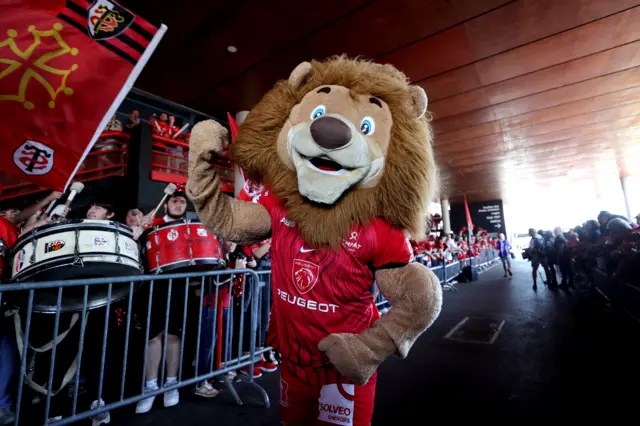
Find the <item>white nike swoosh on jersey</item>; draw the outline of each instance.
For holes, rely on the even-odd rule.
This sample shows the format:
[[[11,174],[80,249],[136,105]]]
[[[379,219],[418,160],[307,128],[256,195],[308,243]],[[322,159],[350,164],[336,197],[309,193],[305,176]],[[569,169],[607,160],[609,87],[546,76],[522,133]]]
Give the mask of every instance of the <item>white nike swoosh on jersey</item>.
[[[305,249],[303,245],[300,250],[300,252],[304,253],[309,252],[315,251],[315,249]]]

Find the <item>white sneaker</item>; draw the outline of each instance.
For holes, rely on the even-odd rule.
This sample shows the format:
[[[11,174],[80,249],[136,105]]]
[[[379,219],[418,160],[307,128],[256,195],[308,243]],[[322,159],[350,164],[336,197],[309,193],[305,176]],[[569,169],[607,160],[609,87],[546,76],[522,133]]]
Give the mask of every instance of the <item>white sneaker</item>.
[[[177,405],[179,402],[179,390],[175,389],[164,393],[164,407],[171,407]]]
[[[92,421],[92,426],[99,426],[102,424],[110,424],[110,412],[104,412],[91,417]],[[101,399],[98,407],[98,401],[96,400],[93,401],[90,407],[91,410],[97,409],[99,406],[101,407],[105,405],[105,402]]]
[[[146,413],[150,411],[153,405],[156,396],[153,396],[142,400],[138,402],[136,406],[136,410],[135,410],[137,414],[142,414]],[[145,393],[151,391],[157,390],[159,386],[155,385],[157,386],[147,387],[145,385]]]
[[[267,353],[266,360],[275,365],[278,365],[279,363],[276,356],[274,351],[272,350],[271,350]]]
[[[208,381],[204,381],[204,382],[197,385],[195,390],[194,393],[199,396],[207,398],[211,398],[217,396],[220,392],[212,386]]]

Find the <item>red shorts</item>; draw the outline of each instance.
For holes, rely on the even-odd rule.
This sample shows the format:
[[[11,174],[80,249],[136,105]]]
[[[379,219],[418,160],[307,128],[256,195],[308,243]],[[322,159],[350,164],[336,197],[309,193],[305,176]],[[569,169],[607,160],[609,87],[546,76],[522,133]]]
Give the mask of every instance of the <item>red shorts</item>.
[[[293,374],[283,365],[281,369],[280,402],[281,421],[288,426],[309,425],[325,425],[330,424],[339,425],[370,426],[373,414],[376,380],[376,373],[364,386],[356,386],[346,379],[336,374],[327,382],[319,382],[313,385],[301,380]]]

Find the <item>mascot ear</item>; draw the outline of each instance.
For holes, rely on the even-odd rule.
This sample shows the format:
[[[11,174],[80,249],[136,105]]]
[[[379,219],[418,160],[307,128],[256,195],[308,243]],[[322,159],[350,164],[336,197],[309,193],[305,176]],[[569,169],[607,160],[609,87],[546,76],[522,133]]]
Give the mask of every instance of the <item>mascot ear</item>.
[[[427,109],[428,101],[427,95],[423,88],[415,85],[410,85],[410,93],[414,111],[415,117],[418,118],[422,117],[426,113]]]
[[[303,83],[305,79],[312,71],[312,65],[308,62],[302,62],[293,70],[289,77],[288,81],[290,86],[294,89],[298,89]]]

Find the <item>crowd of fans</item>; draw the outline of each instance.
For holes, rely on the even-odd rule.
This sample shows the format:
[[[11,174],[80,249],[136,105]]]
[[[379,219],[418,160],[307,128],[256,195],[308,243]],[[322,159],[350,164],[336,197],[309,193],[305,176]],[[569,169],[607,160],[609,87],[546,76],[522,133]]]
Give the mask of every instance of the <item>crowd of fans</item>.
[[[167,289],[159,279],[152,297],[140,290],[134,294],[133,312],[124,312],[117,302],[112,305],[112,318],[121,328],[125,323],[119,314],[130,315],[134,329],[146,330],[148,305],[151,298],[151,320],[147,348],[145,392],[158,389],[159,370],[162,357],[162,345],[166,343],[166,386],[176,385],[178,369],[196,369],[199,376],[223,367],[225,362],[237,357],[238,347],[248,355],[250,346],[250,301],[257,286],[242,274],[220,275],[218,291],[212,279],[202,291],[198,282],[189,289],[189,314],[184,312],[184,292],[176,286],[170,296],[169,329],[165,330],[165,311],[167,304]],[[154,225],[184,219],[187,206],[186,197],[180,189],[164,204],[164,217],[157,217],[154,211],[144,213],[141,208],[130,209],[120,218],[111,204],[100,201],[93,202],[82,217],[88,219],[109,220],[123,222],[133,229],[135,239],[144,240],[144,231]],[[39,227],[56,223],[56,218],[45,214],[44,209],[53,200],[60,199],[62,194],[54,192],[42,200],[22,210],[7,206],[0,210],[1,239],[6,242],[8,251],[19,236]],[[0,319],[0,381],[0,425],[11,424],[13,417],[12,406],[18,369],[16,341],[8,320]],[[270,270],[270,239],[250,246],[241,246],[229,241],[222,242],[226,269],[241,269]],[[234,380],[238,372],[258,379],[262,374],[277,371],[277,359],[270,350],[259,357],[253,369],[247,366],[227,374],[226,379]],[[260,298],[259,332],[255,343],[257,352],[265,347],[270,308],[269,285]],[[206,398],[215,397],[219,392],[209,379],[197,384],[193,390],[196,395]],[[84,345],[83,358],[100,360],[99,345]],[[164,393],[163,403],[166,408],[179,403],[179,394],[176,389]],[[98,372],[82,368],[81,377],[86,387],[97,380]],[[151,397],[139,402],[135,412],[146,413],[152,408],[155,398]],[[115,379],[106,373],[103,398],[109,400],[108,388],[120,387],[109,383]],[[107,352],[105,363],[107,369],[121,361]],[[195,318],[192,313],[200,310],[193,302],[202,299],[202,318]],[[181,341],[183,318],[187,314],[185,343]],[[218,313],[223,326],[214,330]],[[180,367],[180,350],[182,344],[185,354]],[[103,415],[93,423],[106,422],[108,418]],[[90,405],[94,408],[105,402],[96,400]],[[131,332],[132,339],[145,336]],[[55,364],[66,361],[59,356]],[[116,346],[110,337],[109,347]],[[198,328],[200,344],[196,345]],[[111,337],[119,334],[109,332]],[[243,342],[238,341],[243,333]]]
[[[412,246],[417,260],[429,267],[444,265],[478,256],[484,248],[496,247],[497,237],[490,236],[488,232],[482,228],[476,227],[470,238],[470,244],[467,228],[463,227],[459,234],[453,233],[438,236],[433,234],[428,236],[425,240],[419,241],[411,241]]]
[[[576,278],[582,282],[591,283],[594,269],[598,269],[610,279],[640,286],[637,276],[639,262],[638,251],[640,247],[640,214],[635,217],[636,221],[632,222],[624,216],[612,214],[607,211],[601,211],[596,220],[589,220],[565,232],[560,228],[550,231],[530,229],[529,234],[531,238],[529,246],[523,254],[523,258],[531,260],[532,267],[533,289],[537,289],[538,268],[542,265],[546,278],[545,283],[551,289],[574,287]],[[561,278],[558,283],[558,274]]]

